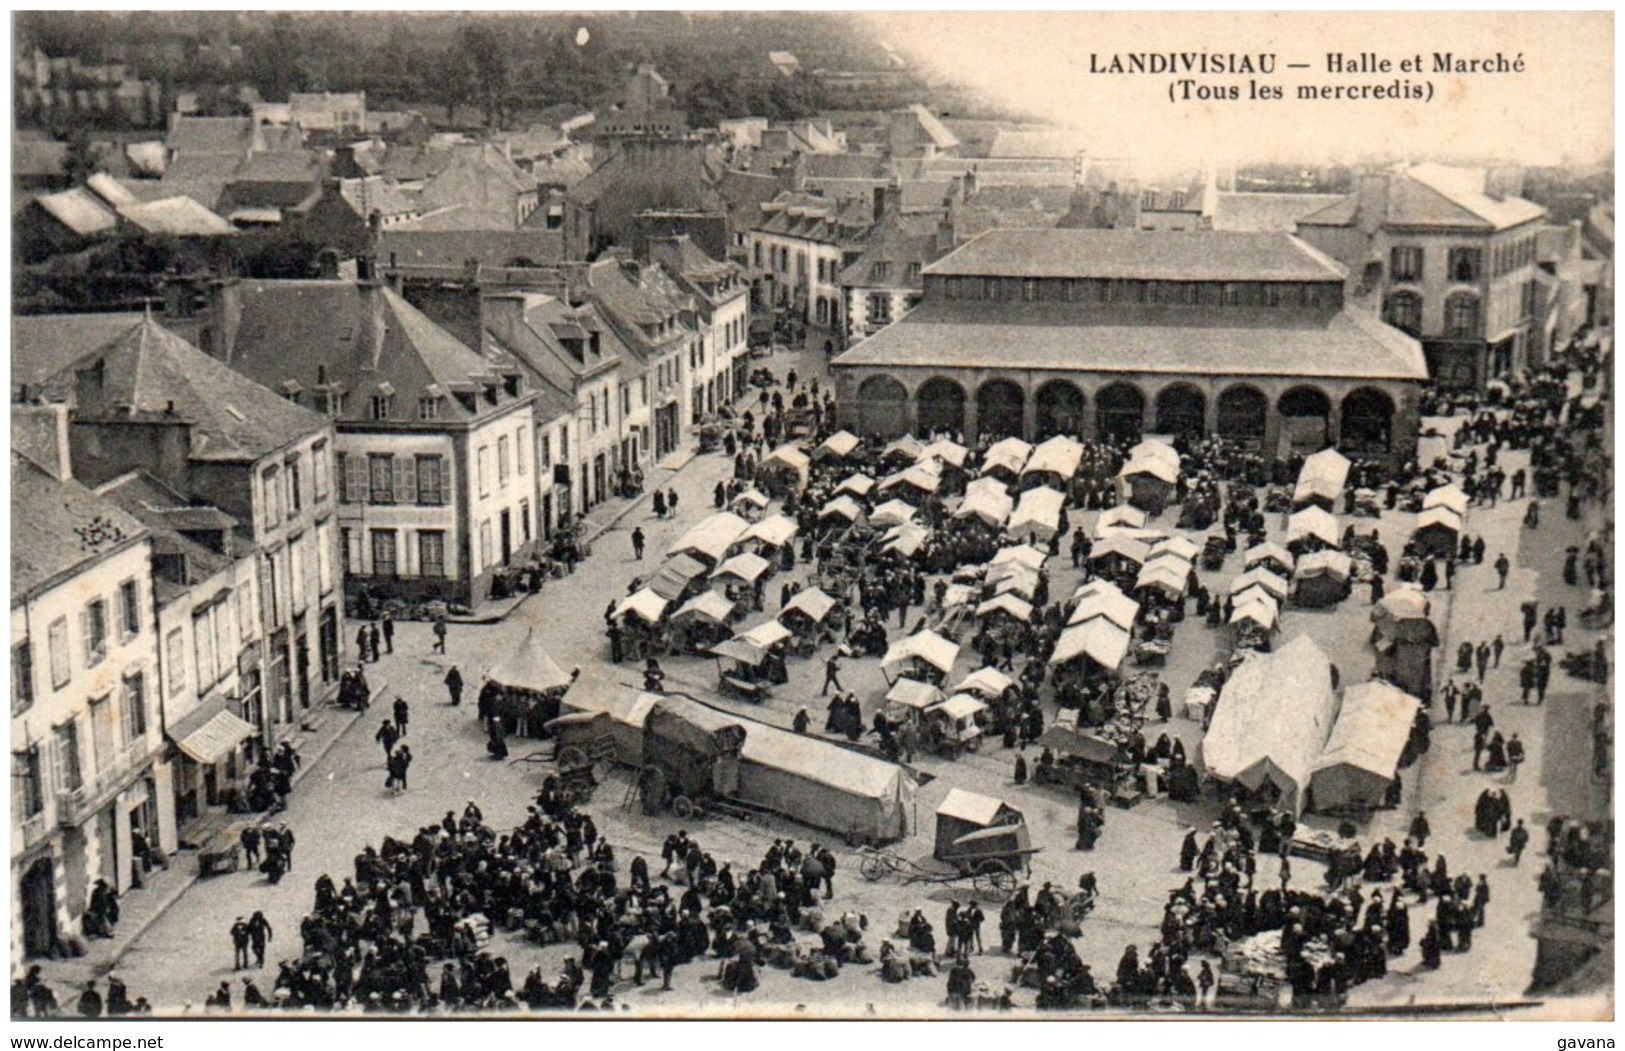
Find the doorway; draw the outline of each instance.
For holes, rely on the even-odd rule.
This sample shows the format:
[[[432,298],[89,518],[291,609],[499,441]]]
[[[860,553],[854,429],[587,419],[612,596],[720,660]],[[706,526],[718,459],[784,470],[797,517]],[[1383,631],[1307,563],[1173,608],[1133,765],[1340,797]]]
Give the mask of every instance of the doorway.
[[[501,562],[505,567],[511,562],[512,554],[512,531],[511,512],[505,508],[499,516]]]
[[[27,867],[20,881],[20,892],[25,955],[29,957],[50,955],[56,950],[58,937],[55,912],[54,865],[47,854],[38,858]]]

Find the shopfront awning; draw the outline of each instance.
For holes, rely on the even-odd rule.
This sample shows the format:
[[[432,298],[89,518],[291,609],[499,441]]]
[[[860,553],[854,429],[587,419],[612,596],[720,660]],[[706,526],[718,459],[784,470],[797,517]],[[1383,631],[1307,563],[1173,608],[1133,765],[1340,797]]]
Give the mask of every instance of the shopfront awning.
[[[182,752],[202,765],[212,766],[226,759],[239,744],[256,733],[256,727],[226,709],[226,699],[220,698],[202,706],[179,721],[170,735]]]

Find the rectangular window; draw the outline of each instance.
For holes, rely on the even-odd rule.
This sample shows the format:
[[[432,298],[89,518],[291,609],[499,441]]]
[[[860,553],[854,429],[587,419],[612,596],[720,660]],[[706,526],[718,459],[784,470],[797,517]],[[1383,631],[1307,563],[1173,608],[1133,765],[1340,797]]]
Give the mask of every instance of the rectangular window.
[[[22,818],[27,818],[41,813],[44,808],[44,784],[42,763],[39,747],[34,745],[21,752],[12,752],[13,766],[13,813]]]
[[[1449,280],[1453,282],[1474,282],[1480,279],[1482,264],[1482,251],[1476,248],[1453,248],[1449,250],[1448,273]]]
[[[273,628],[280,628],[283,622],[283,609],[280,597],[283,588],[282,571],[280,552],[273,552],[267,555],[264,567],[264,581],[262,585],[262,594],[268,614],[267,620]]]
[[[96,599],[87,604],[82,614],[86,667],[94,667],[107,657],[108,612],[106,602],[101,599]]]
[[[569,441],[569,432],[567,428],[561,428],[559,435],[559,460],[567,464],[570,456]]]
[[[397,538],[395,530],[373,530],[371,534],[372,548],[372,569],[374,575],[385,576],[395,576],[397,572]]]
[[[306,586],[304,553],[305,549],[304,536],[291,539],[288,546],[290,582],[290,596],[293,613],[297,614],[304,611],[308,604],[308,590]]]
[[[480,560],[476,560],[476,570],[483,569],[485,565],[494,561],[492,556],[494,548],[492,541],[492,524],[490,519],[485,519],[480,524],[479,536],[480,540]]]
[[[1022,280],[1021,289],[1022,302],[1036,302],[1039,297],[1039,280],[1031,278],[1026,278]]]
[[[521,428],[514,436],[514,449],[516,473],[520,476],[525,476],[528,470],[527,465],[526,447],[528,434],[525,428]]]
[[[444,459],[435,455],[419,455],[416,459],[417,502],[422,505],[435,506],[443,505],[445,501]]]
[[[90,700],[89,712],[93,736],[94,760],[95,770],[106,772],[112,769],[118,752],[115,740],[117,728],[114,722],[110,693]]]
[[[538,457],[538,470],[545,470],[552,465],[551,444],[551,434],[541,434]]]
[[[418,419],[426,421],[439,419],[439,408],[441,399],[433,397],[420,397],[418,404]]]
[[[275,529],[281,520],[281,484],[279,468],[271,467],[263,475],[264,522],[267,529]]]
[[[68,622],[66,617],[59,617],[50,624],[48,634],[53,689],[59,689],[67,684],[71,678],[71,659],[68,634]]]
[[[1423,273],[1423,250],[1416,246],[1397,246],[1391,249],[1390,269],[1392,281],[1415,282],[1421,280]]]
[[[371,397],[370,411],[372,420],[387,420],[392,416],[393,395],[375,395]]]
[[[142,622],[139,597],[140,591],[138,582],[133,579],[121,582],[119,588],[119,621],[121,640],[127,640],[139,634]]]
[[[521,525],[521,542],[528,544],[532,538],[532,530],[529,500],[520,500],[518,513]]]
[[[177,696],[183,692],[187,679],[185,672],[185,648],[184,633],[179,627],[170,631],[166,638],[166,660],[169,670],[168,692],[170,696]]]
[[[868,322],[872,325],[883,325],[891,323],[891,295],[884,293],[872,293],[868,296],[867,307]]]
[[[241,588],[234,597],[237,607],[238,637],[245,642],[255,637],[255,611],[254,580],[251,575],[243,579]]]
[[[508,484],[510,473],[510,442],[508,437],[502,436],[498,438],[497,451],[498,489],[505,489]]]
[[[83,787],[83,769],[80,751],[77,719],[55,727],[56,783],[61,790],[72,791]]]
[[[374,503],[390,504],[395,502],[393,456],[373,454],[368,456],[370,478],[369,493],[370,501]]]
[[[123,715],[126,744],[133,744],[146,736],[148,727],[148,716],[143,673],[137,672],[123,678]]]
[[[316,503],[325,500],[329,492],[329,450],[327,444],[324,440],[315,444],[312,449],[313,483],[313,493]]]
[[[351,547],[353,538],[352,531],[348,528],[340,528],[340,564],[342,573],[347,576],[357,573],[357,564],[352,560]]]
[[[324,595],[331,591],[334,585],[333,564],[334,528],[332,521],[325,521],[316,526],[317,562],[319,592]]]
[[[194,615],[193,622],[194,650],[198,676],[197,691],[200,696],[205,695],[219,677],[216,656],[214,634],[207,611]]]
[[[11,710],[14,716],[27,710],[33,703],[35,695],[32,645],[28,640],[12,646],[12,677],[13,689]]]
[[[480,446],[477,452],[476,461],[477,488],[479,496],[484,497],[489,496],[490,460],[490,446]]]
[[[287,504],[288,508],[288,517],[295,517],[302,508],[302,496],[301,471],[297,462],[289,462],[286,467],[287,488],[288,492]]]
[[[418,550],[420,575],[427,577],[445,577],[445,533],[438,531],[426,531],[418,531]]]

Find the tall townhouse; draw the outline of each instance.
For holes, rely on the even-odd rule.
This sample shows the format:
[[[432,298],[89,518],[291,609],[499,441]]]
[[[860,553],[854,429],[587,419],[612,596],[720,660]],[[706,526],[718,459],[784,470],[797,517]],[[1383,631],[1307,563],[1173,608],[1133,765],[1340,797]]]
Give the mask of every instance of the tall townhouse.
[[[689,368],[691,392],[688,424],[697,425],[746,392],[748,365],[749,286],[739,265],[712,259],[687,236],[651,240],[649,258],[671,275],[694,302],[697,332],[690,349]]]

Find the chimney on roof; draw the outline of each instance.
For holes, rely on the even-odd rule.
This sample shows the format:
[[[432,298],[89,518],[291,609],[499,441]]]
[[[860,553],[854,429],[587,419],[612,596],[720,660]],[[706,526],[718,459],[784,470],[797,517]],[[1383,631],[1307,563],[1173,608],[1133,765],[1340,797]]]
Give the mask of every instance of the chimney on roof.
[[[1392,177],[1387,171],[1362,173],[1357,178],[1355,191],[1357,198],[1355,224],[1360,231],[1369,234],[1375,234],[1386,221]]]

